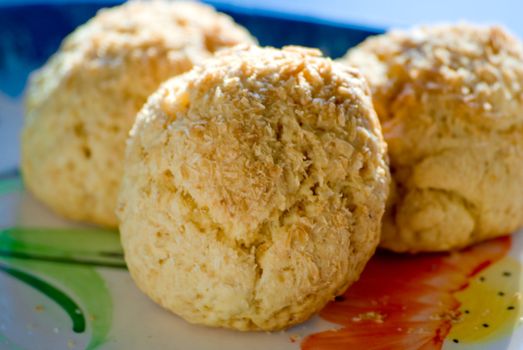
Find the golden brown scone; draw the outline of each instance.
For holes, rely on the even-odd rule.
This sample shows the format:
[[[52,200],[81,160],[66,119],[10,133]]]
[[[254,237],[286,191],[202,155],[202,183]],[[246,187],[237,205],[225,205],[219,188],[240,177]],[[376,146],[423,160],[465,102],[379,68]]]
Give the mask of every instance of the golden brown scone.
[[[217,13],[210,7],[196,3],[178,2],[131,2],[119,7],[100,11],[96,16],[65,39],[59,51],[30,80],[26,101],[26,119],[22,137],[22,170],[26,185],[35,196],[66,217],[108,226],[117,226],[115,211],[119,183],[122,171],[125,141],[137,113],[148,97],[166,79],[186,71],[218,49],[241,43],[252,43],[254,39],[227,16]]]
[[[369,39],[348,53],[342,61],[360,68],[370,82],[375,107],[383,126],[384,137],[387,141],[395,189],[384,219],[381,247],[400,252],[441,251],[459,248],[494,237],[507,234],[523,225],[523,51],[521,43],[500,27],[481,27],[465,24],[418,28],[410,31],[396,31]]]
[[[386,152],[378,120],[373,109],[367,84],[357,71],[321,57],[319,51],[293,47],[280,50],[269,48],[239,47],[221,53],[204,65],[165,83],[149,100],[138,116],[129,140],[119,203],[120,229],[128,267],[137,285],[156,302],[192,323],[246,330],[278,330],[306,320],[356,280],[378,244],[381,219],[389,184],[388,168],[384,159]]]

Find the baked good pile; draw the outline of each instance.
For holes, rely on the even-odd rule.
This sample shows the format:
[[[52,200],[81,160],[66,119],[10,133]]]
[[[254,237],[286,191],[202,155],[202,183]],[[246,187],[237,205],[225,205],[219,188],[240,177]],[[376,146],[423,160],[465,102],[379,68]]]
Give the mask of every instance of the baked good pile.
[[[119,229],[129,271],[139,288],[154,301],[192,323],[243,330],[279,330],[304,322],[356,281],[378,246],[394,251],[411,253],[453,250],[515,231],[523,225],[523,45],[503,28],[462,24],[431,26],[391,32],[366,40],[337,61],[322,56],[320,50],[291,46],[280,49],[256,46],[256,40],[232,19],[196,2],[132,2],[101,12],[66,38],[57,53],[30,79],[26,97],[26,118],[23,132],[21,168],[26,186],[37,198],[67,218]]]

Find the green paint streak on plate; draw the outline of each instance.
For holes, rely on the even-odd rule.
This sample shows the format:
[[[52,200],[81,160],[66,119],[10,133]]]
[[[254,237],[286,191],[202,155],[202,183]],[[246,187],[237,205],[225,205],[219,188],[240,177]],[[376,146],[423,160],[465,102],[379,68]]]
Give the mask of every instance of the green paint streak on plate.
[[[80,307],[76,304],[74,300],[57,288],[43,280],[31,274],[15,268],[6,264],[0,263],[0,270],[29,285],[41,292],[61,306],[64,311],[68,314],[71,319],[73,324],[72,326],[73,332],[82,333],[85,331],[85,317]]]
[[[3,195],[15,192],[19,192],[23,190],[23,183],[20,177],[16,177],[12,178],[4,179],[0,180],[0,195]]]
[[[104,343],[110,330],[112,321],[113,308],[111,296],[108,288],[102,277],[91,267],[61,264],[31,260],[7,259],[10,265],[29,271],[40,276],[46,276],[47,282],[55,286],[65,293],[71,298],[74,298],[84,312],[87,320],[87,330],[91,332],[91,339],[86,349],[94,349]]]
[[[87,330],[91,332],[91,338],[87,349],[94,349],[105,342],[112,324],[112,299],[108,288],[104,280],[92,266],[124,267],[123,254],[117,232],[92,228],[78,229],[32,228],[15,227],[0,231],[0,254],[11,266],[36,275],[62,291],[79,304],[87,319]]]
[[[48,228],[34,228],[14,227],[0,230],[0,256],[27,259],[34,259],[43,261],[62,262],[70,264],[79,264],[112,267],[125,268],[125,263],[122,250],[117,232],[92,228],[73,229],[69,228],[64,229]]]

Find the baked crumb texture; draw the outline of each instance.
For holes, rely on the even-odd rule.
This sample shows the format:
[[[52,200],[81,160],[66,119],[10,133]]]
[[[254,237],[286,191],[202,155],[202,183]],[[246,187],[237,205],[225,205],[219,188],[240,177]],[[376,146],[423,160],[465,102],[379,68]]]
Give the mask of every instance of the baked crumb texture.
[[[463,23],[419,28],[409,31],[395,31],[369,39],[351,51],[340,61],[359,68],[368,79],[373,93],[373,102],[381,122],[389,153],[394,186],[384,221],[381,246],[399,252],[442,251],[459,248],[494,237],[511,233],[523,224],[523,50],[520,42],[500,27],[481,27]]]
[[[148,101],[140,113],[132,130],[127,150],[124,176],[119,199],[120,229],[128,267],[138,286],[155,301],[190,322],[244,330],[278,330],[306,320],[355,281],[378,244],[380,225],[389,185],[388,168],[385,159],[386,149],[366,82],[356,70],[323,58],[317,50],[289,47],[282,50],[245,46],[223,51],[203,65],[165,83]]]
[[[26,99],[26,118],[22,138],[22,156],[21,165],[26,185],[32,193],[59,213],[69,218],[109,226],[118,226],[114,211],[123,164],[125,141],[137,113],[148,97],[164,80],[188,70],[220,48],[242,43],[251,43],[255,40],[227,16],[217,13],[210,7],[196,3],[158,1],[154,2],[131,2],[121,6],[100,11],[96,16],[65,39],[57,53],[30,79]]]

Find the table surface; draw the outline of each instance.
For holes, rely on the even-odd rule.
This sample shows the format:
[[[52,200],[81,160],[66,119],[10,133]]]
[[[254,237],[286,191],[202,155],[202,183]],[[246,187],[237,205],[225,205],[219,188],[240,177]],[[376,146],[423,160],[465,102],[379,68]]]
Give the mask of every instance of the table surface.
[[[352,22],[382,27],[403,27],[423,23],[464,20],[481,23],[496,23],[503,24],[519,36],[523,38],[523,21],[521,17],[523,10],[523,0],[424,0],[359,0],[262,0],[212,0],[213,3],[230,4],[255,9],[268,10],[305,15],[343,22]],[[73,2],[65,0],[0,0],[0,5],[30,3],[56,3]],[[82,0],[82,2],[91,2],[94,0]]]

